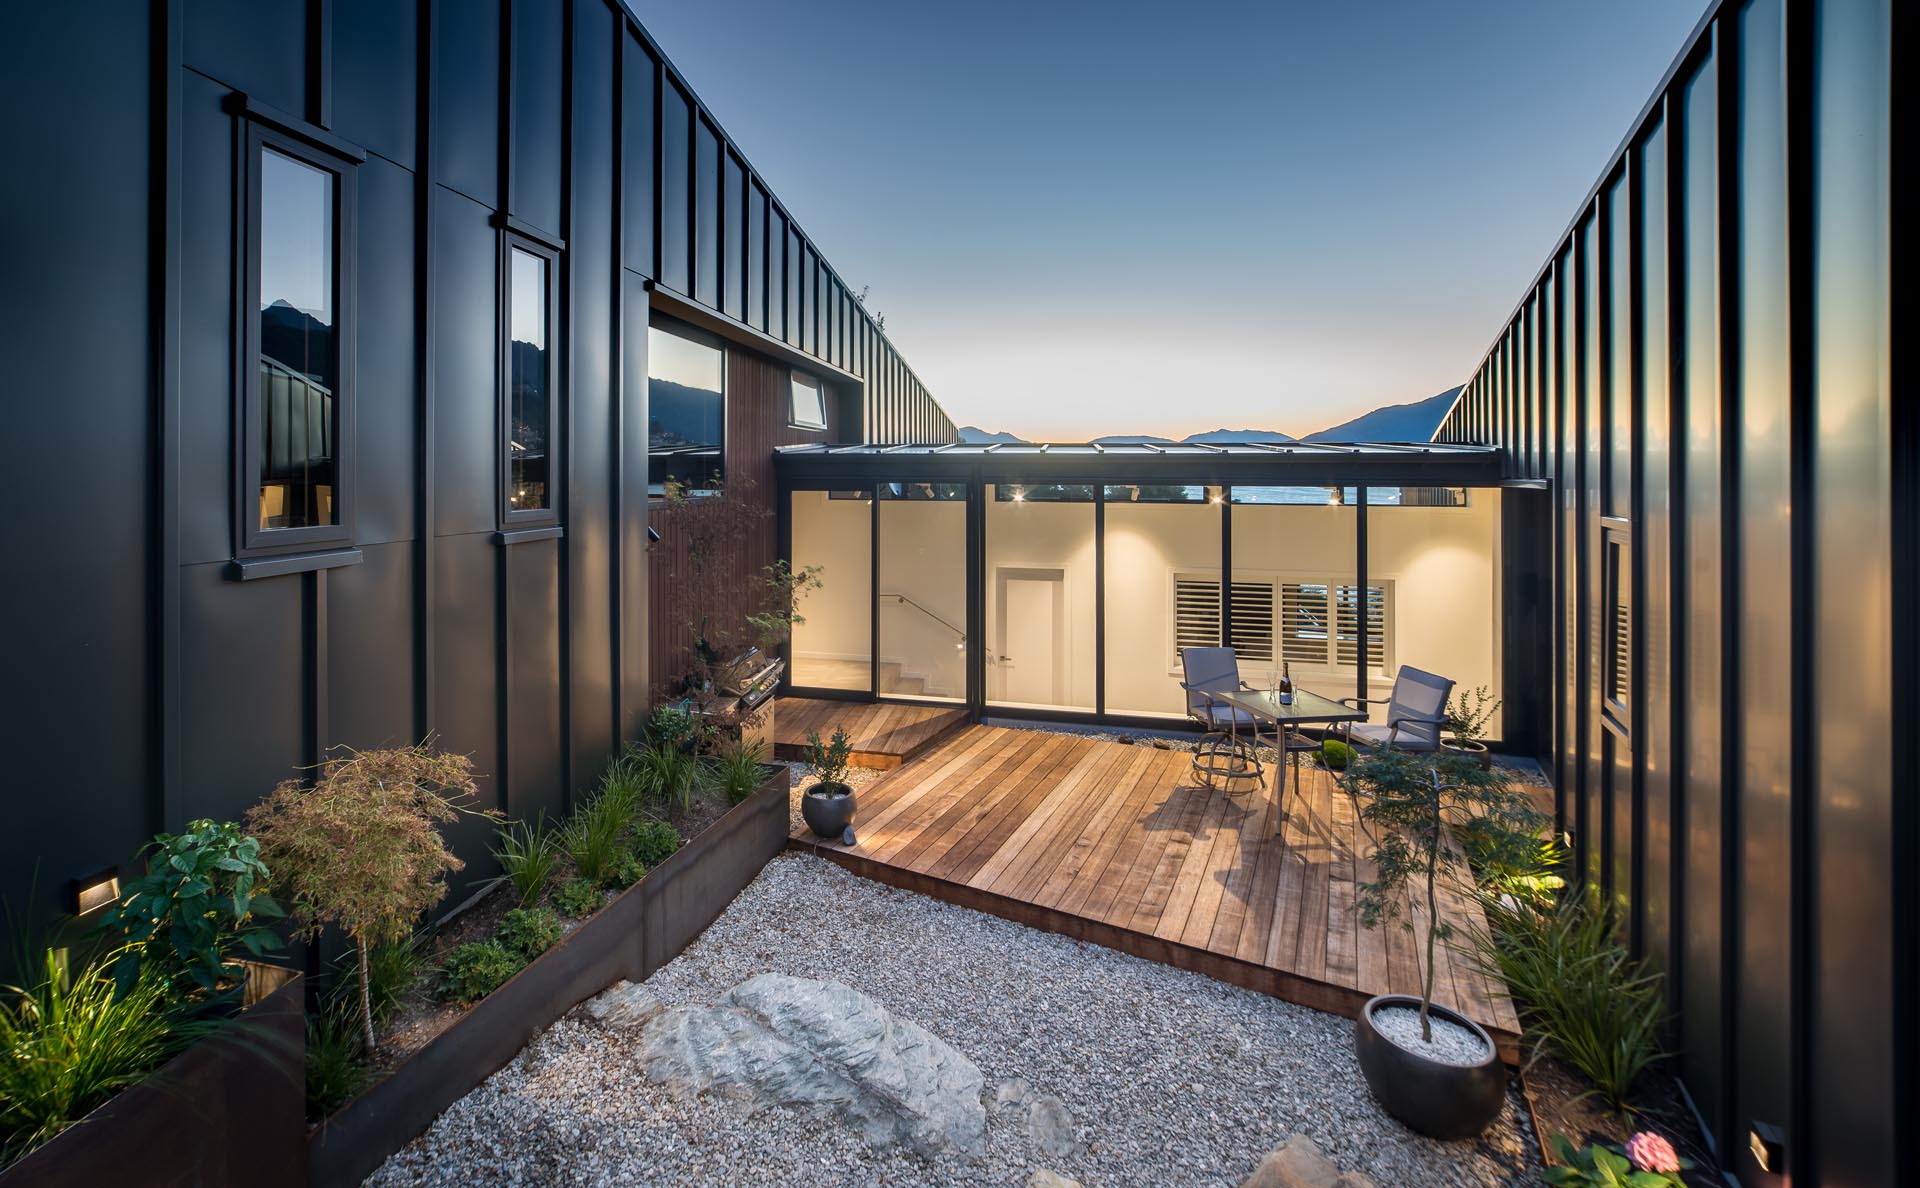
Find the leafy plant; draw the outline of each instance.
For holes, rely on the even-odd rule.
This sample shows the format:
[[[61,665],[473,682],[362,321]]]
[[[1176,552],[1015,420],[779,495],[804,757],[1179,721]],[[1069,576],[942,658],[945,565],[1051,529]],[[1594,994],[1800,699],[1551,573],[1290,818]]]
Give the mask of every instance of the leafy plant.
[[[1338,739],[1328,738],[1321,743],[1321,756],[1323,764],[1331,771],[1345,771],[1351,762],[1353,755],[1352,749],[1345,743]]]
[[[818,731],[809,731],[804,763],[816,778],[816,788],[821,784],[844,786],[852,752],[852,743],[844,728],[836,727],[830,742],[823,744]]]
[[[448,956],[442,975],[440,993],[442,998],[464,1005],[480,1000],[510,980],[524,966],[524,961],[498,942],[462,944]]]
[[[1468,757],[1456,754],[1422,756],[1386,748],[1355,762],[1351,777],[1365,795],[1360,812],[1374,842],[1369,857],[1376,867],[1376,880],[1362,885],[1356,904],[1366,928],[1396,920],[1409,932],[1416,931],[1416,919],[1425,923],[1421,1008],[1422,1039],[1431,1043],[1430,1007],[1433,995],[1435,945],[1453,935],[1453,925],[1439,911],[1439,882],[1443,876],[1472,883],[1464,858],[1450,831],[1475,819],[1486,838],[1499,840],[1502,849],[1532,846],[1546,819],[1496,770],[1483,770]],[[1410,914],[1404,908],[1410,883],[1424,896],[1424,913]]]
[[[657,866],[678,850],[682,843],[682,838],[676,829],[666,821],[648,820],[637,825],[634,832],[633,854],[648,870]]]
[[[564,831],[564,841],[579,877],[597,884],[604,883],[624,849],[624,836],[632,818],[629,808],[618,798],[597,795],[577,810]]]
[[[617,890],[624,890],[640,880],[646,874],[646,867],[633,853],[622,853],[613,863],[604,882],[607,887]]]
[[[248,824],[261,839],[262,853],[287,891],[303,935],[316,935],[325,924],[339,926],[353,940],[358,956],[362,1039],[369,1053],[376,1049],[368,967],[369,948],[407,936],[416,920],[441,899],[445,876],[463,865],[447,848],[436,826],[456,819],[477,788],[467,757],[438,752],[424,746],[347,753],[322,764],[311,789],[296,780],[285,781],[247,814]]]
[[[1490,932],[1477,940],[1470,958],[1483,970],[1504,979],[1528,1035],[1584,1074],[1609,1109],[1630,1112],[1630,1090],[1640,1074],[1663,1058],[1660,1041],[1664,1012],[1660,975],[1639,962],[1616,940],[1617,917],[1596,890],[1540,905],[1510,897],[1483,897]]]
[[[183,834],[158,833],[146,848],[148,872],[124,887],[119,902],[104,914],[101,927],[124,938],[115,969],[116,984],[123,994],[131,988],[145,966],[153,965],[177,994],[197,990],[209,998],[220,991],[222,980],[231,980],[230,960],[239,949],[256,957],[283,946],[265,923],[285,914],[267,893],[268,867],[260,858],[260,841],[244,835],[238,825],[202,819],[190,822]]]
[[[325,1010],[308,1016],[305,1061],[307,1114],[314,1120],[325,1118],[357,1093],[368,1081],[370,1072],[351,1011]]]
[[[710,761],[710,768],[714,782],[725,795],[730,804],[740,804],[756,791],[765,775],[766,748],[763,742],[754,740],[741,742],[725,749]]]
[[[541,898],[559,863],[560,851],[553,833],[547,829],[543,817],[537,821],[511,823],[501,830],[492,852],[502,869],[502,878],[514,887],[523,906],[532,907]]]
[[[1484,742],[1490,723],[1503,704],[1502,699],[1492,696],[1488,687],[1482,685],[1472,690],[1457,692],[1447,705],[1446,712],[1448,725],[1455,740],[1465,743]]]
[[[1564,1135],[1554,1134],[1549,1144],[1562,1165],[1545,1168],[1544,1178],[1548,1185],[1599,1188],[1685,1188],[1684,1181],[1678,1173],[1691,1167],[1689,1162],[1678,1158],[1666,1140],[1644,1131],[1631,1137],[1625,1148],[1602,1143],[1578,1149]]]
[[[123,954],[114,950],[71,975],[56,949],[45,950],[38,982],[29,987],[0,987],[0,1166],[42,1143],[114,1095],[145,1077],[209,1026],[187,1022],[184,1003],[172,994],[169,980],[158,964],[143,963],[131,986],[121,993],[114,975]]]
[[[495,941],[508,952],[530,961],[550,949],[562,939],[565,930],[557,916],[551,910],[520,908],[506,913],[495,935]]]
[[[1484,894],[1508,897],[1541,906],[1549,906],[1567,882],[1558,872],[1565,864],[1566,852],[1558,842],[1550,837],[1537,839],[1530,848],[1506,844],[1504,839],[1487,836],[1475,821],[1454,831]]]
[[[560,912],[571,917],[583,918],[591,915],[600,908],[605,901],[605,893],[597,883],[581,878],[576,878],[563,885],[553,897],[552,903]]]
[[[645,789],[647,801],[658,804],[675,803],[684,811],[688,810],[698,789],[700,763],[695,757],[683,751],[656,744],[637,751],[631,756],[640,785]]]
[[[663,704],[655,707],[649,716],[645,731],[649,743],[655,748],[686,749],[698,739],[700,724],[699,718],[679,705]]]

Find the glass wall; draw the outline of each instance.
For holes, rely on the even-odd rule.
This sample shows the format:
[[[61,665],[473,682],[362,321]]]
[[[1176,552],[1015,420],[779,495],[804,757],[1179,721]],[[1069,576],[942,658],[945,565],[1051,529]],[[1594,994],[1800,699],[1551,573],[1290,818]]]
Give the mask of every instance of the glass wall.
[[[1179,647],[1220,643],[1221,488],[1192,485],[1113,484],[1105,488],[1105,590],[1106,708],[1109,713],[1180,717],[1185,715]]]
[[[967,647],[966,486],[958,483],[896,483],[879,485],[879,568],[876,603],[879,641],[878,695],[962,701],[967,697]]]
[[[985,489],[985,633],[985,700],[995,705],[1092,711],[1097,707],[1096,568],[1094,488],[1090,485],[1032,484],[988,484]]]
[[[1368,491],[1367,582],[1371,598],[1369,696],[1389,697],[1398,667],[1408,664],[1453,680],[1459,693],[1485,686],[1490,699],[1500,697],[1500,585],[1498,581],[1500,490],[1480,487],[1465,492],[1465,506],[1440,506],[1398,498],[1398,490]],[[1490,737],[1499,736],[1500,722],[1497,713],[1487,727]],[[1374,707],[1373,720],[1386,721],[1385,707]]]
[[[790,497],[792,563],[796,569],[818,567],[821,587],[807,593],[795,608],[802,621],[794,626],[790,649],[790,684],[799,687],[863,691],[872,689],[872,502],[870,490],[796,491]]]
[[[1355,696],[1361,600],[1356,584],[1357,493],[1351,488],[1237,485],[1231,489],[1232,579],[1229,634],[1244,681],[1265,688],[1283,667],[1297,685],[1332,699]]]

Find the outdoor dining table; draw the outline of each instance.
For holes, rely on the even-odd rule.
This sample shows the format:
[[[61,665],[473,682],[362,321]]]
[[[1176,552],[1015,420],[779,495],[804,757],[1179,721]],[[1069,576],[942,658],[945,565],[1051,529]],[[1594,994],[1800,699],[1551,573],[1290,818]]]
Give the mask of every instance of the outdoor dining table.
[[[1216,699],[1246,712],[1253,719],[1254,747],[1261,743],[1261,723],[1270,723],[1282,766],[1276,793],[1284,796],[1286,775],[1285,765],[1291,756],[1294,775],[1294,790],[1297,795],[1300,789],[1299,765],[1296,752],[1301,748],[1294,738],[1302,726],[1324,726],[1367,720],[1366,711],[1295,686],[1290,704],[1281,704],[1277,693],[1263,690],[1224,691],[1212,694]],[[1237,723],[1233,734],[1238,738]]]

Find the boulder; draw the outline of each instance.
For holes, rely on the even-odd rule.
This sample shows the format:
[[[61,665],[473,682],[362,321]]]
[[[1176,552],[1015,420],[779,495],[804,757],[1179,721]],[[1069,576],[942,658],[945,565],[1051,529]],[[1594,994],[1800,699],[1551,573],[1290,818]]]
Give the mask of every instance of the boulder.
[[[1073,1154],[1077,1149],[1075,1138],[1075,1119],[1061,1100],[1053,1095],[1040,1095],[1032,1098],[1028,1112],[1028,1137],[1040,1153],[1053,1158],[1060,1158]]]
[[[1303,1135],[1294,1135],[1266,1155],[1250,1177],[1242,1183],[1241,1188],[1333,1188],[1341,1178],[1341,1171],[1318,1147],[1311,1139]]]
[[[664,1006],[654,994],[643,986],[622,979],[589,1001],[584,1008],[586,1015],[593,1020],[606,1026],[642,1026],[664,1011]]]
[[[1047,1169],[1039,1169],[1034,1172],[1027,1181],[1026,1188],[1083,1188],[1079,1182]]]
[[[646,1026],[640,1049],[648,1078],[683,1094],[716,1093],[754,1109],[773,1104],[838,1113],[875,1145],[905,1143],[924,1155],[947,1151],[976,1156],[983,1148],[985,1124],[981,1073],[966,1057],[915,1023],[892,1015],[881,1003],[843,984],[765,973],[737,985],[712,1006],[680,1006],[665,1011]]]

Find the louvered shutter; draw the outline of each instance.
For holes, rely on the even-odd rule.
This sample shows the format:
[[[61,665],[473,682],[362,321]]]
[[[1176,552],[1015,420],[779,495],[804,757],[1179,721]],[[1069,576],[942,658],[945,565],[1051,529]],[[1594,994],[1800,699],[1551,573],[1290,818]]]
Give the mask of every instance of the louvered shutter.
[[[1609,696],[1622,705],[1627,705],[1630,686],[1631,642],[1631,607],[1623,601],[1616,601],[1613,610],[1614,619],[1611,646],[1611,663],[1609,677]]]
[[[1328,662],[1328,587],[1322,584],[1283,582],[1280,587],[1281,636],[1282,658],[1288,662],[1324,667]]]
[[[1220,642],[1220,581],[1216,578],[1178,576],[1175,582],[1175,638],[1176,658],[1180,648],[1218,646]]]
[[[1369,671],[1379,671],[1385,668],[1387,613],[1386,587],[1369,584],[1363,612],[1357,586],[1343,585],[1337,588],[1338,637],[1336,654],[1339,667],[1351,667],[1357,663],[1359,652],[1359,631],[1361,616],[1364,612],[1367,631],[1367,667]]]
[[[1232,585],[1231,595],[1230,642],[1239,660],[1272,663],[1274,659],[1274,616],[1275,604],[1273,583],[1269,581],[1249,582],[1235,581]]]

